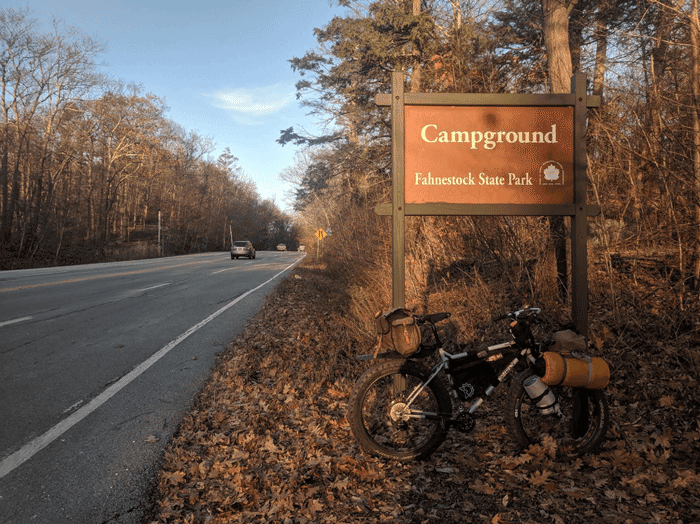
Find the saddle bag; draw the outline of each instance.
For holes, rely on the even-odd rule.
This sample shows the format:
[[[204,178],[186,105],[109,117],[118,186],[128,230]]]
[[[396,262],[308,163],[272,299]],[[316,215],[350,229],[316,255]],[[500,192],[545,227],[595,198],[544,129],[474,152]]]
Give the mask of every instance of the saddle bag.
[[[409,356],[419,350],[421,342],[421,332],[411,311],[403,308],[396,308],[384,313],[379,312],[375,315],[376,327],[378,338],[378,344],[375,353],[375,358],[381,348],[386,348],[397,352],[404,356]]]

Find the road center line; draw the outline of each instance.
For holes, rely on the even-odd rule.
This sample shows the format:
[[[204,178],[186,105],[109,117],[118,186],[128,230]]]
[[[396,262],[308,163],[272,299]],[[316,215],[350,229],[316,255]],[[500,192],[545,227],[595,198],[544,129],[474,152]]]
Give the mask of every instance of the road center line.
[[[301,261],[302,257],[263,283],[243,294],[221,308],[211,315],[192,327],[158,351],[85,405],[40,436],[34,439],[17,451],[0,462],[0,478],[5,476],[32,457],[109,400],[121,390],[142,374],[171,350],[191,335],[242,300],[251,294],[265,286]]]
[[[211,275],[209,276],[217,274],[222,272],[232,270],[237,268],[233,267],[231,268],[227,268],[215,271],[216,272],[211,273]]]
[[[28,316],[24,317],[23,317],[0,322],[0,327],[17,323],[32,319],[34,317]]]
[[[141,292],[150,290],[158,288],[169,285],[170,284],[169,282],[161,284],[157,285],[155,285],[150,287],[137,290],[137,292]]]
[[[72,279],[34,284],[21,285],[16,287],[0,289],[0,293],[15,291],[20,290],[64,284],[75,283],[107,278],[129,276],[148,273],[199,264],[218,262],[214,258],[213,260],[195,261],[172,265],[125,272],[110,273]]]

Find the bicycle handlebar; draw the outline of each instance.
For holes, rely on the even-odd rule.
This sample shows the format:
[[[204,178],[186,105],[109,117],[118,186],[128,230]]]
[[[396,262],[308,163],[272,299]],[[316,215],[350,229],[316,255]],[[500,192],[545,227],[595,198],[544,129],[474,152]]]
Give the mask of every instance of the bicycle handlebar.
[[[531,307],[527,307],[522,309],[514,311],[492,318],[491,321],[494,322],[507,319],[516,320],[522,315],[533,314],[536,318],[541,312],[541,308]],[[447,312],[443,312],[424,315],[413,314],[419,324],[428,323],[433,325],[441,321],[451,317],[451,313]]]
[[[522,309],[507,313],[491,319],[493,323],[494,322],[506,319],[517,320],[521,315],[533,313],[537,317],[541,312],[541,308],[528,307]]]

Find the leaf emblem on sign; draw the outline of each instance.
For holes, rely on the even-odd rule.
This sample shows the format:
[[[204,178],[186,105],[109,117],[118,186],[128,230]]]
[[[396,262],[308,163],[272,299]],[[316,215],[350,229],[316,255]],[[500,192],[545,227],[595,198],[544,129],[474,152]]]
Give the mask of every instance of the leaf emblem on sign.
[[[551,164],[544,170],[544,178],[548,181],[554,181],[558,180],[560,175],[560,171],[555,165]]]

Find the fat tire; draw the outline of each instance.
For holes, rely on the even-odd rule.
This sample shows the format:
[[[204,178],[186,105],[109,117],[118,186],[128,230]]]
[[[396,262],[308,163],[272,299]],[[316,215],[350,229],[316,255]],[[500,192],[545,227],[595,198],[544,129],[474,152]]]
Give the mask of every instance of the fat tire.
[[[603,392],[599,390],[565,387],[550,386],[559,402],[564,418],[558,420],[556,415],[541,415],[537,407],[533,404],[523,386],[523,381],[533,374],[529,369],[515,376],[506,397],[505,408],[505,424],[508,432],[520,448],[526,448],[533,444],[538,444],[542,437],[541,428],[548,428],[547,434],[553,437],[557,444],[557,452],[562,456],[576,457],[596,451],[604,439],[610,423],[610,414],[608,402]],[[585,404],[590,406],[589,415],[578,419],[584,420],[587,427],[581,436],[573,435],[575,423],[573,417],[574,404],[573,399],[576,394],[583,394],[587,400]]]
[[[394,421],[389,414],[391,407],[405,398],[415,385],[426,381],[432,373],[426,367],[412,360],[391,360],[373,365],[357,380],[350,396],[347,417],[353,435],[362,449],[373,455],[394,460],[407,461],[425,458],[437,449],[446,438],[452,411],[451,399],[447,388],[439,377],[434,378],[428,385],[424,394],[418,400],[426,410],[434,411],[442,416],[437,419],[410,419],[406,421]],[[371,429],[369,417],[371,407],[375,416]],[[401,381],[398,391],[390,391],[396,388],[397,380]],[[420,440],[414,442],[411,436],[420,436]],[[398,438],[387,437],[390,435],[402,434]],[[406,442],[397,442],[397,438],[406,440]]]

